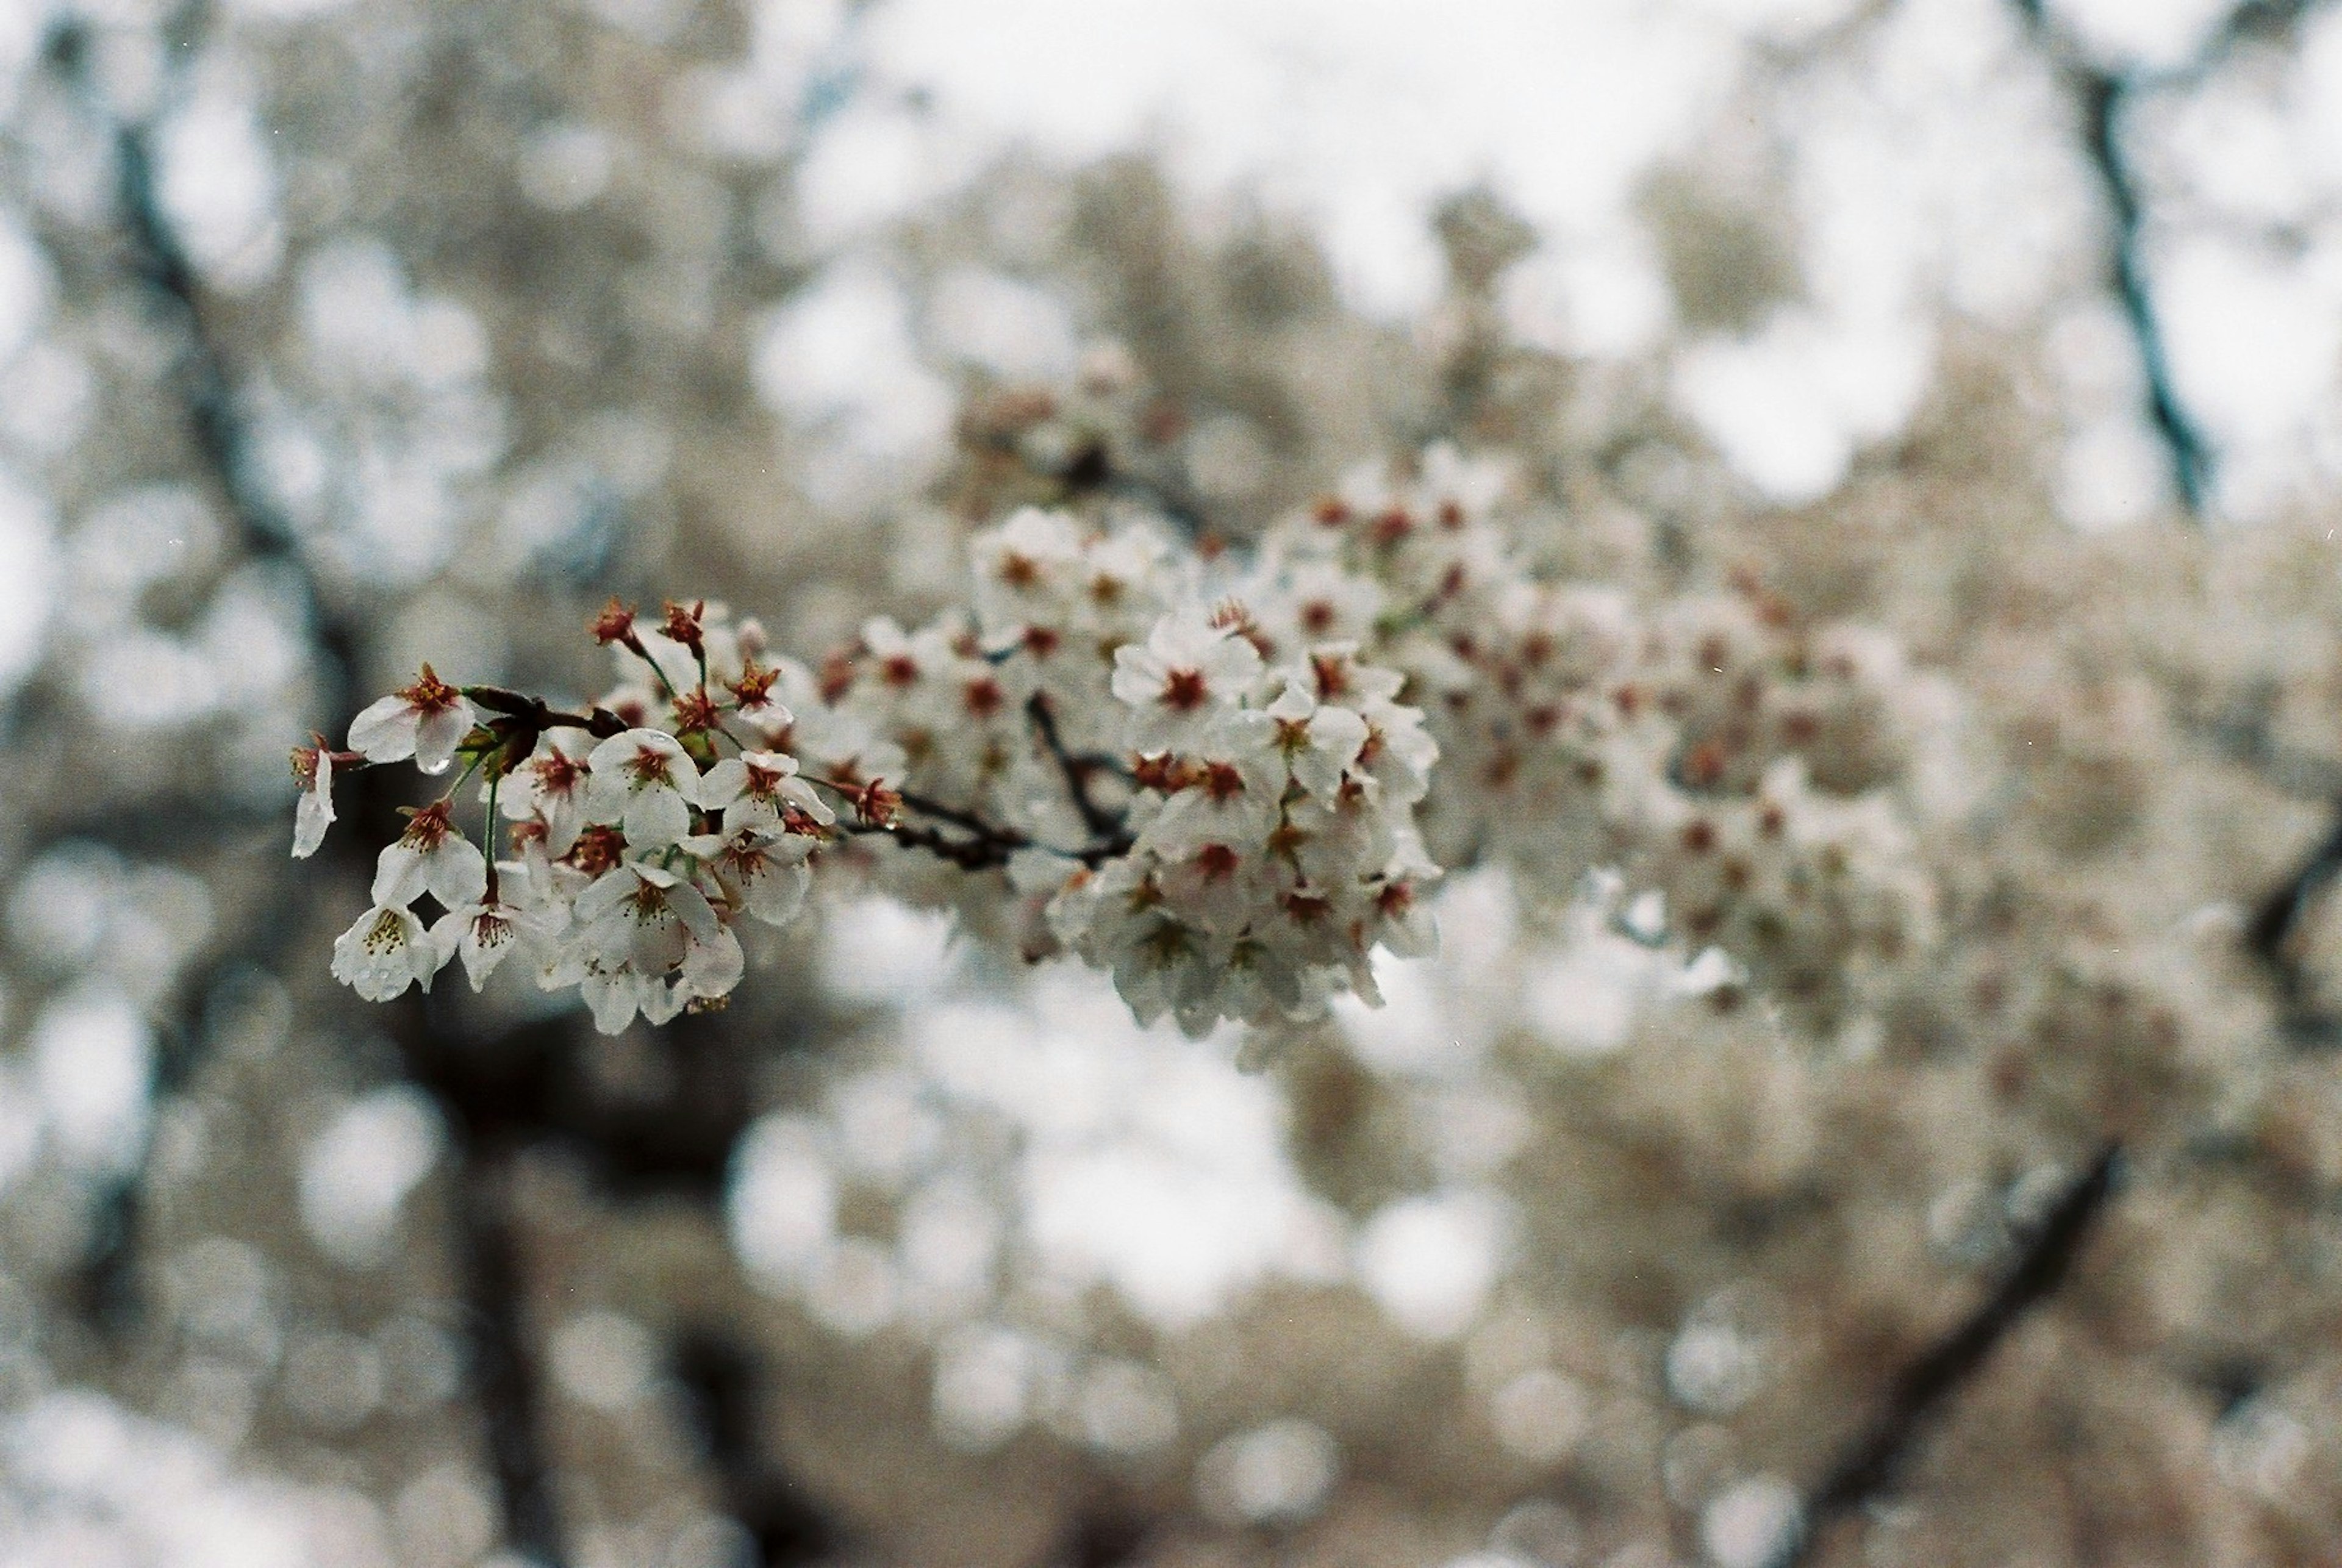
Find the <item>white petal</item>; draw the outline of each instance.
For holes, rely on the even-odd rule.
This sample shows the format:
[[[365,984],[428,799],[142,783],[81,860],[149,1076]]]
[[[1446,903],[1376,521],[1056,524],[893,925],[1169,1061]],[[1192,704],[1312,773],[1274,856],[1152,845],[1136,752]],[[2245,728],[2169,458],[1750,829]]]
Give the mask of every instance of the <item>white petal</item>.
[[[804,864],[765,864],[745,887],[747,908],[755,915],[776,926],[786,925],[800,913],[810,881],[810,872]]]
[[[715,764],[700,779],[696,794],[697,804],[711,811],[720,809],[739,798],[748,777],[746,764],[737,758],[726,758]]]
[[[429,874],[425,854],[401,842],[394,842],[380,852],[371,894],[374,904],[380,906],[405,908],[426,889]]]
[[[451,708],[420,719],[413,744],[417,767],[428,775],[446,772],[464,739],[475,724],[475,714],[468,700],[458,698]]]
[[[400,761],[415,754],[418,718],[410,704],[394,694],[375,701],[354,719],[348,737],[349,749],[357,751],[371,762],[383,763]]]
[[[693,994],[704,997],[718,997],[728,994],[738,983],[744,971],[744,955],[738,940],[731,931],[718,928],[710,941],[694,940],[683,962],[684,983]]]
[[[683,796],[674,789],[657,788],[642,791],[626,808],[622,826],[629,846],[638,849],[657,849],[672,844],[690,834],[690,810]]]
[[[335,944],[331,971],[335,978],[351,986],[365,1000],[382,1002],[398,996],[415,978],[427,976],[432,967],[428,941],[419,921],[406,909],[378,904],[368,909]]]
[[[485,862],[481,851],[466,838],[452,834],[426,856],[424,870],[427,890],[444,905],[451,909],[477,904],[485,892]]]
[[[709,941],[721,924],[705,896],[690,883],[679,882],[668,890],[668,904],[696,941]]]
[[[473,989],[478,992],[507,955],[518,945],[522,930],[508,910],[498,907],[470,910],[462,928],[460,953]]]
[[[622,901],[633,894],[641,881],[633,866],[619,866],[598,879],[579,894],[574,904],[573,918],[581,926],[593,925],[615,910]]]
[[[1115,670],[1110,684],[1111,694],[1124,703],[1136,706],[1151,703],[1162,691],[1167,672],[1162,661],[1146,649],[1126,644],[1116,651]]]
[[[592,1013],[597,1032],[614,1035],[624,1032],[639,1010],[641,985],[639,977],[625,971],[610,974],[589,974],[581,984],[581,992]]]
[[[671,916],[633,923],[627,961],[633,968],[646,977],[663,976],[676,969],[684,960],[690,947],[690,934],[681,921]]]
[[[656,1026],[668,1023],[681,1012],[688,997],[682,989],[656,980],[644,979],[639,982],[641,1012],[646,1022]]]
[[[321,747],[316,763],[316,774],[313,787],[302,793],[296,806],[295,832],[292,854],[295,858],[308,858],[321,846],[329,824],[336,819],[331,794],[332,759]]]

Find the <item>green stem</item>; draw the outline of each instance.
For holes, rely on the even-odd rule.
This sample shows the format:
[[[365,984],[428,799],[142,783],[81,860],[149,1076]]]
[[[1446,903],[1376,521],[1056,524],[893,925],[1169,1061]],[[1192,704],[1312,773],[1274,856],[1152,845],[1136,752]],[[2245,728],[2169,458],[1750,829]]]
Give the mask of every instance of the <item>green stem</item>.
[[[451,800],[456,793],[480,767],[488,753],[483,752],[475,754],[462,774],[449,784],[439,798],[443,801]]]
[[[501,774],[491,775],[487,783],[484,831],[486,864],[485,898],[492,904],[499,903],[499,882],[496,852],[497,803]]]

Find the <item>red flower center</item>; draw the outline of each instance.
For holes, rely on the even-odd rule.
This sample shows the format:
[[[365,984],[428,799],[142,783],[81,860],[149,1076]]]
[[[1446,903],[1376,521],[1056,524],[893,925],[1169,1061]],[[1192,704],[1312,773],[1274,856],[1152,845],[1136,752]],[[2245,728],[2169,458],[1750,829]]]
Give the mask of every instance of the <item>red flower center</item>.
[[[453,709],[461,697],[459,691],[435,675],[430,665],[425,663],[417,681],[395,694],[419,715],[426,717]]]
[[[637,789],[659,785],[673,787],[672,759],[668,753],[643,744],[626,765],[626,770],[633,779]]]
[[[427,854],[437,849],[454,831],[448,802],[440,801],[414,811],[400,841],[406,846]]]
[[[541,794],[565,797],[574,794],[587,774],[586,764],[556,751],[530,764]]]
[[[1207,880],[1218,880],[1233,874],[1240,864],[1239,856],[1230,846],[1221,844],[1209,844],[1198,852],[1195,860],[1196,865]]]
[[[782,769],[749,761],[745,763],[746,776],[745,788],[747,794],[759,801],[772,801],[776,797],[783,781],[790,775]]]
[[[1182,714],[1191,713],[1204,704],[1209,695],[1208,687],[1201,670],[1185,668],[1170,670],[1166,674],[1160,700],[1166,707]]]

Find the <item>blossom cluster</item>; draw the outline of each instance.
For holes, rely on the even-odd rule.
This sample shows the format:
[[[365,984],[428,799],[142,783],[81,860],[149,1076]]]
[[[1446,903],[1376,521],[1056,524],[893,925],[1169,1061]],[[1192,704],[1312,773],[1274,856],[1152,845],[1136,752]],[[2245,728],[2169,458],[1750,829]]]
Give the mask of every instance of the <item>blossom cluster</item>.
[[[1306,628],[1357,634],[1373,657],[1403,674],[1441,754],[1443,783],[1424,803],[1425,840],[1443,865],[1499,860],[1526,886],[1566,898],[1597,867],[1665,895],[1673,936],[1693,948],[1718,945],[1771,995],[1825,1028],[1842,1023],[1874,975],[1924,950],[1932,934],[1931,890],[1913,870],[1909,834],[1887,792],[1910,766],[1911,739],[1894,717],[1911,679],[1892,640],[1861,627],[1809,626],[1749,581],[1646,609],[1617,587],[1547,580],[1516,558],[1495,514],[1509,479],[1502,466],[1434,446],[1407,470],[1360,469],[1309,512],[1275,528],[1264,544]]]
[[[295,760],[306,783],[295,853],[314,852],[330,818],[333,767],[413,759],[427,773],[445,773],[459,754],[485,777],[483,837],[495,848],[497,813],[506,821],[510,857],[494,863],[455,821],[455,792],[407,814],[405,832],[380,853],[368,910],[335,942],[333,973],[370,1000],[385,1000],[432,978],[459,954],[475,990],[516,954],[548,989],[576,984],[602,1028],[615,1033],[639,1014],[656,1022],[729,994],[745,964],[734,922],[745,914],[782,925],[799,911],[810,876],[806,864],[836,822],[836,813],[801,776],[794,756],[764,748],[765,734],[791,721],[768,694],[770,677],[755,664],[753,634],[721,637],[710,664],[704,608],[676,609],[665,636],[607,616],[599,631],[659,674],[687,662],[697,678],[672,699],[672,729],[635,722],[606,703],[581,719],[490,688],[459,691],[425,667],[419,681],[367,708],[352,725],[349,753],[304,747]],[[735,736],[734,754],[718,758],[708,737],[719,725]],[[441,913],[426,928],[415,906],[426,894]],[[625,686],[611,700],[646,716]],[[482,724],[475,701],[502,710]]]
[[[395,994],[461,954],[475,984],[516,951],[547,987],[579,985],[604,1029],[719,1001],[740,978],[739,919],[793,920],[819,864],[852,866],[905,897],[955,904],[967,928],[1036,960],[1066,951],[1109,973],[1136,1013],[1203,1033],[1221,1021],[1310,1021],[1338,994],[1375,997],[1374,952],[1421,953],[1431,937],[1424,899],[1444,866],[1501,859],[1528,885],[1565,895],[1597,866],[1664,894],[1683,943],[1720,945],[1788,1005],[1837,1019],[1857,976],[1925,944],[1928,904],[1885,796],[1908,750],[1890,715],[1902,667],[1891,644],[1844,628],[1809,629],[1751,588],[1644,611],[1620,590],[1543,580],[1516,559],[1493,515],[1506,472],[1437,446],[1404,472],[1367,469],[1246,550],[1201,550],[1145,508],[1114,505],[1090,515],[1026,507],[969,541],[969,601],[911,630],[882,615],[816,666],[771,651],[761,627],[707,604],[670,604],[656,625],[614,604],[594,628],[619,662],[619,684],[582,714],[490,687],[455,688],[431,674],[359,715],[345,752],[305,747],[296,854],[314,849],[331,816],[335,768],[412,758],[428,774],[465,760],[510,832],[495,864],[456,826],[452,795],[415,811],[381,861],[373,906],[337,944],[335,972],[371,997]],[[414,905],[427,894],[444,913],[426,928]]]
[[[1244,633],[1240,608],[1210,618],[1176,617],[1161,623],[1145,644],[1118,650],[1112,690],[1132,711],[1134,847],[1096,870],[1075,870],[1047,907],[1052,931],[1093,964],[1108,969],[1142,1022],[1168,1011],[1193,1032],[1224,1016],[1313,1018],[1340,989],[1376,999],[1369,959],[1376,946],[1407,954],[1426,951],[1431,933],[1420,897],[1438,874],[1413,825],[1412,808],[1425,794],[1436,750],[1416,711],[1396,703],[1404,677],[1360,661],[1352,644],[1316,644],[1296,664],[1271,666]]]
[[[1309,1019],[1337,992],[1373,993],[1373,950],[1421,951],[1430,934],[1420,894],[1438,874],[1413,824],[1436,754],[1417,711],[1396,702],[1404,677],[1362,661],[1352,640],[1295,643],[1278,661],[1241,598],[1217,600],[1164,535],[1143,520],[1112,531],[1030,509],[974,541],[975,609],[909,632],[882,616],[817,668],[767,652],[761,628],[706,604],[671,605],[657,627],[613,604],[595,628],[619,660],[620,684],[582,714],[492,687],[455,688],[430,672],[358,716],[346,751],[303,747],[295,854],[314,852],[330,821],[336,769],[412,759],[427,774],[464,762],[505,830],[507,854],[495,861],[457,825],[455,791],[409,814],[405,833],[381,854],[371,906],[335,944],[335,974],[375,1000],[425,984],[459,954],[475,987],[515,953],[547,989],[577,985],[605,1031],[719,1001],[741,977],[740,919],[789,923],[831,846],[861,838],[848,855],[917,891],[914,864],[941,864],[1026,914],[1020,942],[1030,957],[1067,949],[1112,972],[1136,1013],[1202,1033],[1221,1020]],[[415,905],[427,895],[441,912],[428,925]]]

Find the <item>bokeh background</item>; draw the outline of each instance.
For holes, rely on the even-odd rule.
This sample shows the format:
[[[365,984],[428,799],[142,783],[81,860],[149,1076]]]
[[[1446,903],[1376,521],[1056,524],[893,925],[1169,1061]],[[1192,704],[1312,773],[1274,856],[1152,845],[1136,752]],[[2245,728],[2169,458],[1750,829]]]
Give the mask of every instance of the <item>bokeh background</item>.
[[[2317,847],[2338,775],[2328,497],[2342,454],[2342,6],[2257,0],[0,0],[0,1564],[39,1565],[1425,1564],[1759,1564],[1892,1373],[1957,1315],[2095,1146],[2082,1131],[2003,1148],[1950,1083],[1989,1052],[1919,1046],[1849,1090],[1839,1057],[1698,1010],[1716,976],[1578,908],[1522,907],[1496,873],[1452,879],[1444,943],[1268,1074],[1238,1070],[1239,1042],[1140,1030],[1095,974],[1013,972],[929,912],[848,888],[765,954],[730,1011],[607,1039],[525,987],[363,1007],[325,978],[400,786],[353,790],[325,856],[293,864],[286,751],[415,670],[587,694],[606,678],[582,627],[605,597],[720,596],[801,657],[950,599],[986,440],[1022,389],[1135,376],[1150,482],[1237,539],[1363,462],[1446,434],[1525,453],[1556,526],[1548,558],[1595,577],[1655,552],[1689,576],[1751,553],[1959,669],[1985,609],[2023,599],[2042,659],[1994,665],[2009,744],[2059,749],[2030,875],[2172,922],[2240,922]],[[2300,1193],[2176,1197],[2080,1320],[2030,1345],[1963,1439],[1831,1561],[2313,1562],[2337,1549],[2336,1117],[2329,1058],[2291,1044],[2252,1058],[2251,1094],[2297,1107]],[[2297,997],[2234,974],[2188,1005],[2251,1034]],[[1866,1094],[1914,1121],[1884,1165],[1845,1107]],[[2187,810],[2162,811],[2190,711]],[[2071,1378],[2089,1397],[2047,1413],[2025,1393]],[[2113,628],[2065,665],[2059,624]]]

